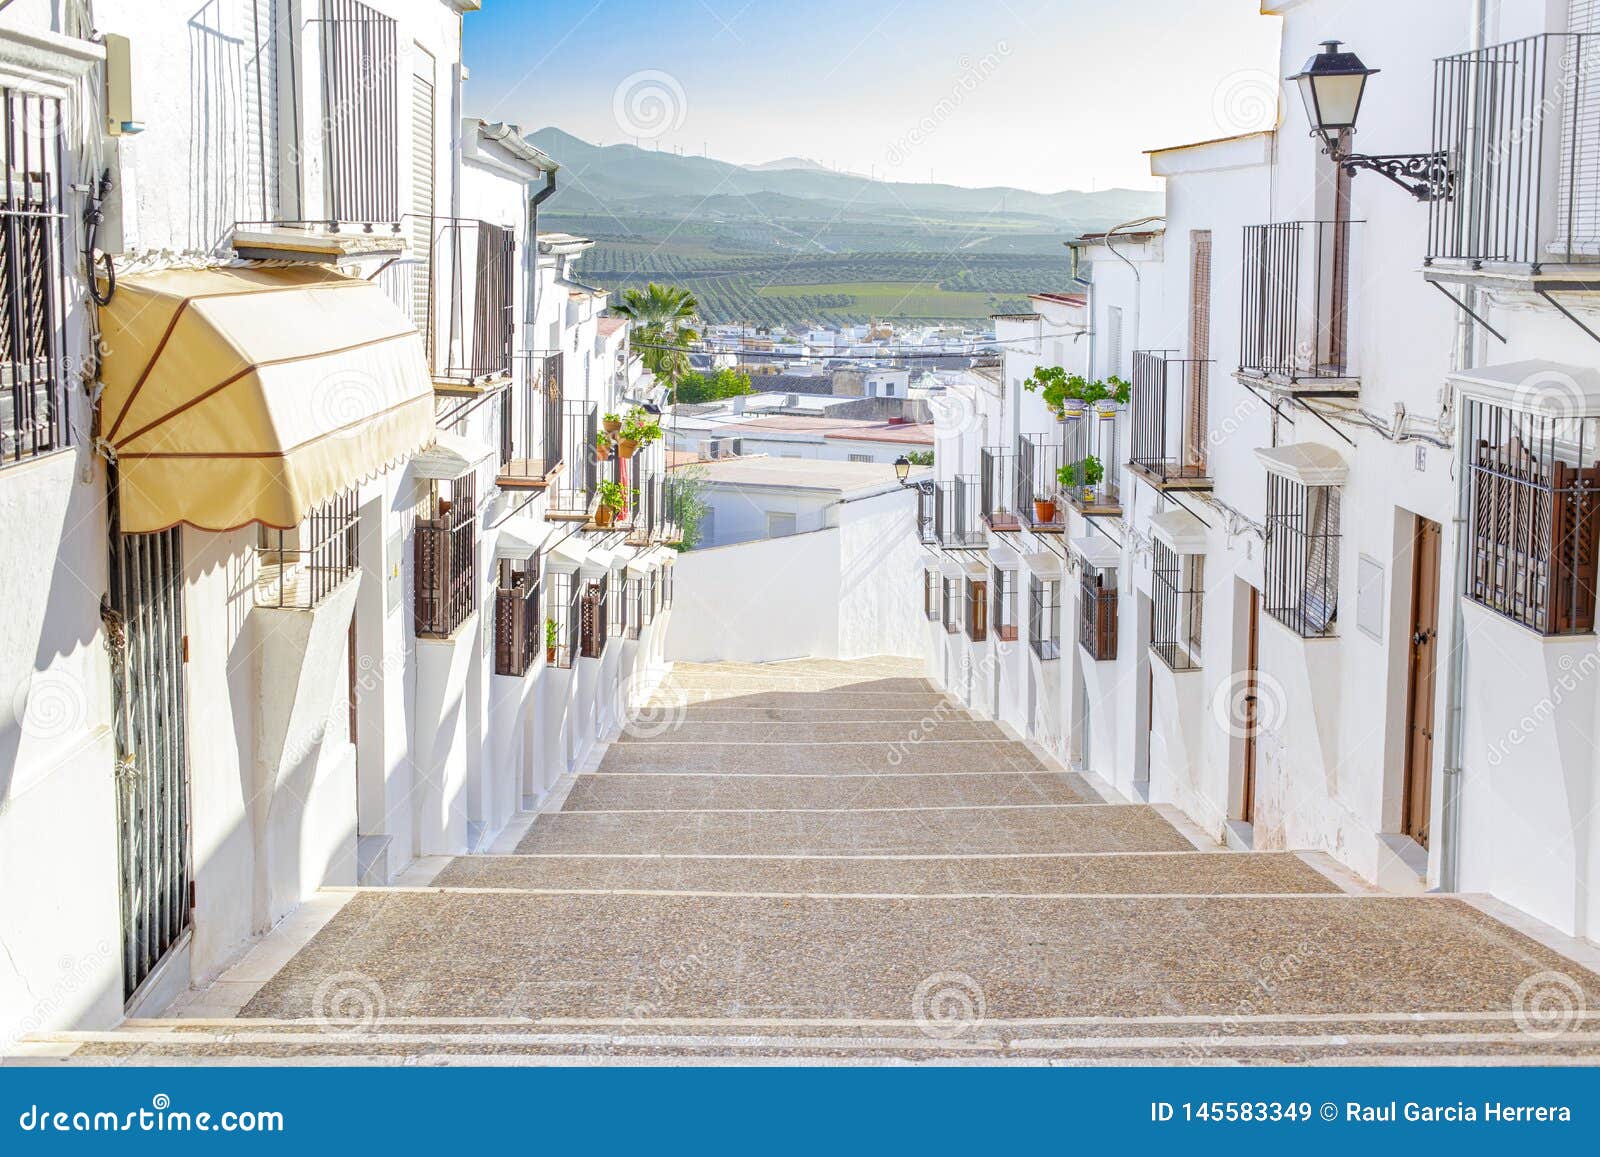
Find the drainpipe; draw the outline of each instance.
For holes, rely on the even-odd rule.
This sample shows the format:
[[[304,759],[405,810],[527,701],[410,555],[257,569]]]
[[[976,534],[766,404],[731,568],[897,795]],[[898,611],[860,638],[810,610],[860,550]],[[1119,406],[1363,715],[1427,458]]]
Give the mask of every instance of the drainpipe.
[[[556,168],[545,169],[545,185],[529,198],[527,213],[526,242],[529,254],[529,265],[525,298],[525,342],[530,350],[535,348],[532,330],[537,318],[538,290],[538,262],[539,258],[537,236],[538,207],[556,191]]]
[[[1460,872],[1462,753],[1464,746],[1464,697],[1467,663],[1464,646],[1465,630],[1464,601],[1467,593],[1470,562],[1466,546],[1470,504],[1467,485],[1469,462],[1460,413],[1452,398],[1452,414],[1455,426],[1455,460],[1457,504],[1454,526],[1453,578],[1451,600],[1451,646],[1446,684],[1446,726],[1443,759],[1444,797],[1442,811],[1443,838],[1440,865],[1440,891],[1459,892]],[[1464,310],[1459,313],[1454,366],[1458,372],[1472,368],[1476,361],[1477,333],[1472,314]],[[1470,48],[1476,52],[1484,47],[1488,9],[1487,0],[1472,0],[1469,34]],[[1477,99],[1468,100],[1468,136],[1476,132],[1475,116]],[[1472,195],[1471,174],[1463,174],[1465,180],[1457,185],[1466,195]],[[1476,292],[1468,287],[1465,303],[1475,309]],[[1481,80],[1475,71],[1474,84]]]
[[[1164,215],[1152,215],[1119,224],[1106,232],[1105,239],[1107,249],[1115,256],[1129,266],[1134,276],[1135,290],[1132,349],[1136,352],[1139,348],[1140,332],[1140,324],[1142,313],[1142,276],[1138,267],[1133,261],[1117,250],[1113,244],[1114,236],[1122,230],[1165,220]]]

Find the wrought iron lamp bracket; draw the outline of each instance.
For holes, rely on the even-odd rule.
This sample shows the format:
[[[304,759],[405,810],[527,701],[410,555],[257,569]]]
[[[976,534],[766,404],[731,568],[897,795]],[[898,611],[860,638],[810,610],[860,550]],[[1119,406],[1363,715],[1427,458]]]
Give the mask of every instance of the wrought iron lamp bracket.
[[[1324,153],[1352,177],[1362,170],[1375,172],[1404,189],[1420,202],[1444,201],[1453,198],[1455,191],[1455,173],[1450,169],[1448,153],[1442,152],[1407,154],[1375,155],[1343,152],[1335,142],[1313,129],[1313,135],[1321,137]]]

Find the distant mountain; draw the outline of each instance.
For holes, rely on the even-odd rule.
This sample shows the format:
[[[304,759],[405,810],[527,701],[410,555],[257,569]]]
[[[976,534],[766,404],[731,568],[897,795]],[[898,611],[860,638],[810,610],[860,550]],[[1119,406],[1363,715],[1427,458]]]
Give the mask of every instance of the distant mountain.
[[[754,167],[626,145],[596,146],[550,126],[527,138],[562,164],[566,174],[547,208],[553,212],[582,213],[605,211],[623,217],[635,212],[650,215],[708,212],[706,198],[714,198],[718,215],[834,220],[842,214],[892,224],[928,222],[1070,231],[1100,228],[1161,211],[1160,193],[1122,189],[1044,194],[1006,187],[972,188],[943,184],[883,181],[830,170],[795,157]]]
[[[787,157],[759,164],[749,164],[742,166],[747,170],[755,172],[793,171],[798,170],[825,172],[830,171],[827,166],[807,158],[795,157]]]

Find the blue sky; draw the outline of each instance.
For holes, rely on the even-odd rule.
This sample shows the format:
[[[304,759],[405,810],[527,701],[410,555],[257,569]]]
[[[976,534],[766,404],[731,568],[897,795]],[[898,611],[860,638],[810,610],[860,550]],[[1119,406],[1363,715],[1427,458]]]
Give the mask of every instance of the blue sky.
[[[798,154],[837,167],[899,180],[1016,186],[1041,191],[1121,185],[1154,188],[1142,150],[1269,126],[1279,95],[1278,18],[1260,16],[1258,0],[770,0],[489,0],[464,22],[469,114],[519,122],[530,129],[552,124],[600,144],[627,141],[750,164]]]

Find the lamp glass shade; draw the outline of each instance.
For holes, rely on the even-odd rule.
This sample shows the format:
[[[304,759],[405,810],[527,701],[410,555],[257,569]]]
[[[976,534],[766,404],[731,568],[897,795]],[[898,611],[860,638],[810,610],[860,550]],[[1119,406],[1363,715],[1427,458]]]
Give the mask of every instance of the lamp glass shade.
[[[1291,79],[1297,83],[1309,122],[1314,129],[1328,136],[1355,129],[1367,79],[1378,71],[1367,68],[1355,53],[1340,51],[1338,42],[1330,41],[1324,44],[1323,51],[1313,56],[1302,71]]]
[[[904,483],[908,478],[911,466],[909,459],[904,456],[895,459],[894,466],[896,476],[899,482]]]

